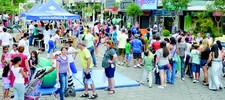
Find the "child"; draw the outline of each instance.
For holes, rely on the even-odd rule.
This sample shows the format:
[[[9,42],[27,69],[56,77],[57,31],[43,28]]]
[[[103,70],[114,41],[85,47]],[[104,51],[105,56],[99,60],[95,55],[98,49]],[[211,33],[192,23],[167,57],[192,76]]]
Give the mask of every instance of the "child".
[[[149,83],[149,88],[153,87],[152,86],[152,76],[153,70],[152,72],[153,67],[154,55],[149,51],[145,51],[147,52],[144,52],[145,57],[144,58],[144,70],[141,82],[141,84],[145,84],[144,83],[146,80],[148,75]]]
[[[36,66],[38,63],[38,55],[36,51],[32,51],[31,54],[31,56],[29,60],[28,61],[30,67],[30,71],[31,73],[30,72],[31,76],[29,77],[32,77],[35,72]]]
[[[70,69],[72,72],[72,76],[75,77],[75,75],[77,72],[77,71],[74,61],[74,55],[72,54],[68,54],[68,59],[70,67]],[[68,42],[67,41],[68,52],[76,52],[76,49],[72,47],[70,43]]]
[[[3,83],[2,81],[3,85],[3,89],[4,93],[3,95],[3,99],[6,99],[8,97],[10,86],[11,88],[10,83],[9,77],[10,75],[10,65],[9,67],[10,63],[10,59],[6,59],[4,62],[4,67],[2,76],[3,78]]]
[[[7,46],[3,46],[3,51],[1,59],[2,65],[3,68],[4,66],[4,61],[9,58],[10,58],[10,55],[8,53],[8,47]]]
[[[126,65],[127,67],[131,66],[129,64],[131,60],[131,54],[130,56],[131,51],[131,47],[130,40],[129,38],[125,41],[127,42],[125,46],[126,60],[127,64]]]
[[[18,45],[17,44],[13,44],[12,50],[10,52],[10,56],[14,55],[12,54],[17,54],[18,53],[17,49]]]
[[[199,82],[198,79],[199,81],[200,67],[200,52],[196,49],[198,49],[198,45],[196,44],[193,45],[194,47],[190,54],[191,58],[192,65],[193,79],[193,83]]]
[[[22,61],[21,57],[17,56],[12,59],[11,60],[11,61],[14,65],[11,67],[12,72],[15,77],[15,80],[13,85],[14,91],[14,100],[24,100],[25,85],[23,84],[25,83],[24,78],[27,78],[27,75],[26,74],[21,67],[18,66],[20,65]]]

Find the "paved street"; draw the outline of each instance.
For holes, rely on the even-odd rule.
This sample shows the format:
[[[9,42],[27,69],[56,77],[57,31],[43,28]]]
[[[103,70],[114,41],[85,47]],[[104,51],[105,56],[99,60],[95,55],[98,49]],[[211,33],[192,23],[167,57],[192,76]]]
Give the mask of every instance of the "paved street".
[[[176,80],[175,85],[170,85],[168,84],[166,88],[164,90],[156,88],[158,86],[154,84],[152,88],[150,88],[147,86],[143,85],[136,87],[134,87],[116,88],[116,94],[110,95],[108,95],[106,91],[100,90],[97,91],[99,96],[97,100],[148,100],[225,100],[225,90],[217,91],[212,91],[208,89],[208,87],[201,85],[203,84],[202,82],[196,83],[192,83],[192,80],[190,79],[186,76],[185,81],[181,81],[180,78],[180,73],[179,71]],[[142,73],[142,69],[136,69],[132,67],[127,68],[127,67],[122,66],[118,66],[116,70],[117,71],[121,73],[134,80],[140,80]],[[99,51],[100,53],[97,58],[98,67],[93,70],[101,69],[101,66],[102,56],[104,52],[104,46],[100,44]],[[81,100],[85,100],[84,98],[80,98],[79,95],[83,92],[77,92],[77,96],[74,98],[66,98],[66,100],[75,100],[73,99]],[[81,64],[79,59],[79,55],[75,60],[76,63],[75,63],[78,68],[78,70],[81,70]],[[53,96],[44,96],[39,100],[54,100]],[[40,57],[45,57],[46,53],[40,55]],[[225,78],[223,78],[223,82],[225,83]],[[12,90],[9,94],[13,94]],[[201,82],[203,80],[202,76],[201,78]],[[33,50],[38,48],[32,48]],[[0,94],[2,94],[2,91],[0,91]],[[200,75],[203,76],[203,74]],[[2,84],[1,81],[0,84]]]

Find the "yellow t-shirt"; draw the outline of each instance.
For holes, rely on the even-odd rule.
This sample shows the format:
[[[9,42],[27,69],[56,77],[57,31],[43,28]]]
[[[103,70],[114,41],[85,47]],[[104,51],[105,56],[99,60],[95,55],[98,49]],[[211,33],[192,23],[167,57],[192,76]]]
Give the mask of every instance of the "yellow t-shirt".
[[[77,51],[80,57],[80,60],[81,60],[82,66],[84,69],[87,68],[88,60],[87,60],[89,58],[91,59],[91,55],[88,49],[86,48],[82,50],[78,49]],[[89,68],[92,68],[93,67],[93,63],[91,62],[90,67]],[[92,60],[91,60],[92,61]]]

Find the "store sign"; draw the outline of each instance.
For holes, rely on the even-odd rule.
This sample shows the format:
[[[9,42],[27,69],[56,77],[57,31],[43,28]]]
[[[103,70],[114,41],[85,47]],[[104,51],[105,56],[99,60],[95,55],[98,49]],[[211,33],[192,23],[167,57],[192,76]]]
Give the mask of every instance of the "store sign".
[[[156,10],[158,5],[158,0],[135,0],[137,4],[141,7],[142,10]]]

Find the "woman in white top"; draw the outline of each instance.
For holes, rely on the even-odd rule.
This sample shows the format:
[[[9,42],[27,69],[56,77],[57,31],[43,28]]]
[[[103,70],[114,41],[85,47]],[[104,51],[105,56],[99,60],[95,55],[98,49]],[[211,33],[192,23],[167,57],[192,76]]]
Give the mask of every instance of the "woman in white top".
[[[49,50],[48,49],[48,43],[50,39],[51,31],[49,28],[49,25],[47,25],[46,24],[45,29],[43,33],[44,33],[44,37],[45,51]]]
[[[57,43],[61,43],[60,40],[59,34],[60,30],[56,30],[56,33],[52,36],[48,42],[48,46],[49,46],[48,50],[47,54],[48,52],[47,57],[48,58],[49,58],[51,50],[53,49],[53,53],[55,48],[55,43],[57,39]]]
[[[20,65],[22,61],[20,57],[18,55],[16,58],[15,56],[12,60],[11,58],[11,62],[14,64],[11,68],[11,69],[15,77],[15,80],[13,85],[14,91],[14,99],[12,100],[24,100],[25,87],[24,82],[24,78],[27,78],[27,75],[26,74],[21,67],[18,66]]]

